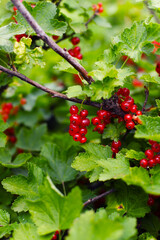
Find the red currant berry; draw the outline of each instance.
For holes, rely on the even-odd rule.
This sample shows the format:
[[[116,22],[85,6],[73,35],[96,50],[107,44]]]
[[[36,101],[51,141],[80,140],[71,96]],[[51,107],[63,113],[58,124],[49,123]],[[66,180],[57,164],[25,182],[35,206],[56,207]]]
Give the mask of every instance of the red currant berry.
[[[87,138],[86,137],[82,137],[80,141],[81,144],[82,142],[82,144],[86,142],[87,140]]]
[[[121,117],[118,117],[118,123],[123,122],[125,120]]]
[[[70,121],[71,123],[75,125],[80,125],[81,123],[81,117],[77,114],[73,114],[72,116],[71,114]]]
[[[147,168],[148,164],[148,163],[147,159],[141,159],[140,162],[140,166],[144,168]]]
[[[73,105],[70,107],[70,113],[73,114],[77,114],[78,112],[79,111],[77,106]]]
[[[156,164],[160,164],[160,155],[155,155],[154,157]]]
[[[131,114],[127,114],[124,116],[124,120],[127,122],[133,121],[132,120],[132,115]]]
[[[105,128],[104,124],[99,124],[98,126],[97,124],[97,128],[96,126],[98,133],[103,134],[104,128]]]
[[[27,102],[28,101],[24,98],[23,97],[20,101],[21,106],[22,105],[25,105]]]
[[[156,141],[150,140],[149,141],[148,140],[149,144],[154,145],[152,144],[156,143]]]
[[[81,49],[79,46],[76,46],[73,50],[76,57],[79,53],[80,53]]]
[[[58,40],[59,36],[55,35],[52,35],[52,37],[54,40]]]
[[[81,135],[78,133],[77,133],[73,135],[73,140],[76,141],[80,141],[81,139]]]
[[[73,58],[75,55],[74,50],[73,49],[69,49],[68,52]]]
[[[138,116],[142,115],[142,113],[139,109],[136,113],[137,117]]]
[[[134,103],[134,99],[131,97],[129,96],[125,98],[125,101],[129,103],[131,104],[129,105],[133,105]]]
[[[79,133],[82,135],[80,136],[85,136],[87,133],[87,129],[85,128],[80,128]]]
[[[2,117],[3,121],[6,122],[8,120],[9,116],[8,114],[3,114]]]
[[[57,240],[57,235],[55,234],[52,238],[51,240]]]
[[[159,152],[160,150],[160,144],[156,143],[153,143],[152,146],[152,151],[155,152]]]
[[[152,159],[148,160],[148,166],[150,167],[154,167],[156,164],[156,160],[155,159]]]
[[[145,152],[145,154],[148,159],[152,159],[154,155],[154,153],[151,149],[147,149]]]
[[[69,129],[69,131],[68,131],[71,137],[72,136],[75,134],[74,131],[73,131]]]
[[[55,235],[59,235],[60,232],[57,230],[55,233]]]
[[[91,120],[93,125],[99,125],[101,122],[99,118],[100,117],[94,117],[95,118],[91,118],[93,119]]]
[[[120,95],[122,95],[122,88],[119,88],[117,92],[118,97]]]
[[[88,111],[84,109],[84,111],[83,109],[80,113],[80,115],[82,118],[86,118],[88,115]]]
[[[16,143],[17,139],[15,136],[9,136],[9,141],[13,143],[13,144]]]
[[[81,126],[84,127],[91,125],[90,124],[90,120],[87,118],[85,118],[81,120]]]
[[[113,148],[117,148],[121,147],[121,141],[119,139],[118,141],[114,141],[112,142],[112,146]]]
[[[111,120],[109,119],[104,119],[104,124],[106,125],[111,123]]]
[[[149,198],[147,202],[148,205],[150,206],[154,205],[154,201],[155,202],[153,197],[149,196]]]
[[[130,130],[134,128],[135,127],[135,123],[132,121],[126,123],[126,128]]]
[[[119,151],[119,149],[117,148],[111,147],[112,152],[114,153],[118,153]]]
[[[104,11],[103,7],[99,7],[98,12],[101,13]]]
[[[125,97],[128,97],[130,93],[130,90],[127,88],[122,88],[122,92],[121,95]]]
[[[133,104],[135,105],[133,105],[130,107],[130,111],[133,113],[136,113],[137,111],[137,105]]]
[[[83,58],[83,55],[79,53],[80,54],[76,55],[76,58],[80,60]]]
[[[78,133],[80,129],[79,130],[79,126],[72,124],[71,124],[69,128],[71,132],[72,131],[74,133]]]
[[[103,5],[100,1],[97,5],[100,7],[104,6]]]
[[[130,111],[131,104],[125,101],[121,103],[121,107],[123,111],[128,112]]]
[[[100,110],[98,113],[98,115],[99,119],[103,120],[107,118],[108,114],[109,113],[105,110]]]
[[[71,41],[73,45],[77,45],[80,41],[81,40],[77,37],[73,37],[71,40]]]
[[[97,5],[95,4],[93,5],[92,6],[92,10],[95,11],[97,10]]]

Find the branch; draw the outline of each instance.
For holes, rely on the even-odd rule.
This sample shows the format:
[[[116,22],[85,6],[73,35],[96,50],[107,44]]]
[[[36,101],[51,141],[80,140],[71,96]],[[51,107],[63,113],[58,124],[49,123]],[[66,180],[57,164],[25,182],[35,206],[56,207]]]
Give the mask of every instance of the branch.
[[[147,87],[145,86],[144,85],[145,91],[145,99],[142,110],[142,115],[146,110],[145,109],[148,99],[149,95],[149,91]]]
[[[82,103],[86,105],[90,105],[94,107],[100,108],[100,103],[94,102],[93,102],[86,100],[83,102],[83,100],[76,98],[69,98],[64,94],[58,92],[50,89],[30,79],[24,75],[18,72],[10,70],[0,65],[0,70],[12,76],[16,76],[17,77],[25,82],[26,82],[36,87],[37,88],[41,89],[43,91],[48,93],[54,97],[55,97],[70,101],[77,103]]]
[[[93,203],[101,198],[102,198],[110,194],[116,190],[112,189],[99,195],[86,201],[83,205],[83,207],[87,206],[88,204]]]
[[[144,1],[144,3],[149,11],[154,17],[157,23],[160,24],[160,20],[157,16],[154,10],[150,9],[148,5],[148,1]]]
[[[60,98],[66,100],[81,104],[83,102],[84,105],[87,105],[95,107],[100,109],[102,105],[101,103],[88,100],[83,100],[76,98],[70,98],[66,96],[66,95],[50,89],[30,79],[24,75],[16,71],[13,71],[6,68],[0,65],[0,70],[12,76],[16,76],[17,77],[25,82],[29,83],[31,85],[35,86],[35,87],[40,89],[45,92],[49,93],[52,97]],[[123,117],[125,113],[122,111],[116,100],[115,96],[114,96],[109,99],[104,100],[103,105],[103,109],[111,112],[112,113],[117,115]]]
[[[88,72],[84,69],[82,65],[75,60],[68,52],[68,51],[63,49],[54,42],[43,30],[24,6],[19,0],[11,0],[14,5],[16,6],[19,11],[30,25],[41,39],[50,47],[57,53],[69,62],[80,74],[89,84],[94,81],[92,77],[90,76],[88,76]]]

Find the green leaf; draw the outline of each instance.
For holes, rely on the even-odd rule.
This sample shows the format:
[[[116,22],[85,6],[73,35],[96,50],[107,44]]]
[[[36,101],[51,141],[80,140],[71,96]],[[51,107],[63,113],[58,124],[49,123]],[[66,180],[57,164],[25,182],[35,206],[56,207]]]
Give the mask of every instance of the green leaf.
[[[20,211],[28,209],[30,213],[32,218],[38,229],[38,234],[43,235],[53,233],[54,231],[59,230],[68,229],[72,223],[75,218],[79,217],[82,208],[82,204],[81,193],[79,189],[75,188],[65,197],[62,195],[52,182],[49,177],[45,177],[41,169],[34,165],[30,163],[29,165],[29,171],[28,178],[18,175],[19,176],[14,176],[4,179],[2,183],[4,188],[8,191],[14,194],[22,196],[23,198],[17,198],[14,208]],[[25,202],[25,204],[22,203]]]
[[[156,76],[150,76],[149,74],[145,74],[143,75],[139,78],[145,81],[145,82],[149,82],[153,83],[160,84],[160,77]]]
[[[105,161],[105,159],[97,161],[98,165],[102,167],[103,167],[103,171],[100,175],[99,181],[105,181],[111,179],[119,179],[129,174],[129,161],[126,159],[125,159],[124,155],[123,155],[119,153],[119,154],[116,155],[116,159],[112,158],[106,159]]]
[[[137,129],[135,135],[136,138],[142,138],[149,139],[160,142],[160,117],[141,116],[140,117],[141,121],[142,119],[142,124],[137,125],[136,128]]]
[[[59,34],[61,34],[62,35],[65,31],[67,27],[66,23],[62,22],[61,24],[58,20],[53,21],[56,14],[56,5],[50,2],[38,2],[34,8],[32,8],[29,4],[25,3],[24,4],[27,9],[38,23],[41,26],[44,31],[51,34],[55,34],[56,30],[59,30]],[[16,20],[26,27],[26,28],[29,33],[30,34],[35,33],[34,31],[28,23],[23,17],[19,11],[17,13]]]
[[[14,48],[14,52],[16,55],[14,63],[19,65],[22,69],[26,69],[27,67],[31,68],[35,65],[40,65],[38,66],[44,67],[45,63],[43,61],[43,52],[41,47],[35,47],[34,49],[30,49],[31,41],[32,41],[31,38],[27,38],[23,37],[20,41],[21,42],[15,42]]]
[[[10,217],[9,213],[5,210],[0,209],[0,225],[4,226],[8,225],[10,221]]]
[[[6,130],[9,126],[7,122],[6,124],[3,120],[0,120],[0,133],[2,130],[2,132]]]
[[[57,183],[60,183],[73,180],[77,174],[77,173],[71,166],[71,164],[77,152],[75,148],[72,147],[68,149],[64,149],[62,152],[62,148],[59,148],[56,144],[52,143],[46,143],[42,148],[41,152],[41,156],[45,157],[48,160],[46,164],[47,164],[46,170],[49,174],[53,181]],[[45,168],[44,165],[44,160],[42,160],[42,163],[38,157],[36,161],[38,166],[42,166],[43,170]]]
[[[102,98],[106,99],[107,97],[107,99],[111,97],[112,95],[113,90],[114,92],[115,87],[119,86],[120,85],[119,80],[114,78],[107,77],[102,81],[97,81],[92,83],[89,87],[91,91],[93,96],[92,97],[93,100],[100,100]]]
[[[123,211],[123,214],[125,214],[128,216],[136,217],[137,218],[144,217],[146,213],[150,212],[150,209],[148,205],[147,204],[148,196],[141,188],[134,186],[128,186],[123,182],[119,182],[115,183],[114,187],[116,190],[115,192],[107,196],[107,210],[112,209],[114,209],[118,211]]]
[[[19,148],[32,151],[39,151],[44,142],[43,142],[42,138],[46,132],[46,124],[43,124],[41,125],[31,129],[23,128],[22,127],[17,135],[18,140],[16,146]]]
[[[5,147],[7,140],[7,136],[3,133],[0,132],[0,148]]]
[[[5,167],[12,168],[16,168],[20,167],[26,163],[32,156],[30,153],[24,153],[18,154],[18,156],[13,160],[15,161],[12,161],[12,157],[10,153],[9,153],[7,149],[3,148],[0,148],[0,164],[4,166]]]
[[[9,24],[0,28],[0,50],[3,50],[7,52],[12,52],[13,50],[13,44],[11,40],[9,40],[9,39],[18,34],[26,33],[25,32],[25,27],[20,24],[13,23],[9,23]]]
[[[138,240],[155,240],[157,239],[153,237],[150,233],[146,232],[144,233],[142,233],[138,238]]]
[[[5,210],[0,209],[0,226],[1,224],[0,231],[0,238],[1,238],[6,235],[11,233],[11,232],[17,225],[16,223],[10,224],[10,217],[9,213]]]
[[[62,71],[70,73],[77,74],[77,70],[73,67],[65,60],[63,58],[63,60],[57,63],[53,68],[56,70]]]
[[[66,92],[66,93],[69,98],[73,97],[77,97],[82,95],[83,94],[82,87],[78,85],[74,86],[72,86],[67,89]]]
[[[141,55],[140,44],[146,40],[147,36],[147,32],[143,22],[136,22],[130,27],[132,28],[126,28],[121,35],[121,42],[122,40],[121,50],[124,54],[128,56],[136,62],[140,60]]]
[[[124,155],[128,158],[133,159],[140,160],[144,158],[145,158],[145,154],[142,152],[138,152],[134,150],[130,149],[132,150],[127,150],[126,155]]]
[[[159,236],[158,235],[158,233],[160,229],[160,222],[157,216],[156,216],[152,214],[148,214],[142,219],[141,226],[141,227],[147,231],[148,232],[155,237]]]
[[[135,219],[129,218],[128,219],[124,218],[116,217],[118,218],[113,220],[108,218],[106,212],[102,209],[95,213],[91,210],[92,211],[86,211],[85,213],[81,214],[80,218],[79,218],[75,220],[73,225],[70,230],[69,235],[66,239],[69,240],[78,240],[83,239],[88,240],[92,239],[97,240],[101,239],[106,240],[125,240],[130,239],[130,237],[135,235],[136,233],[136,223]],[[129,229],[130,231],[127,230]]]
[[[15,229],[13,233],[13,237],[9,239],[14,240],[31,240],[29,239],[36,240],[50,240],[51,238],[51,236],[46,236],[42,237],[37,234],[37,230],[36,226],[30,223],[26,223],[24,224],[20,223],[16,229]]]
[[[107,22],[106,18],[101,17],[97,15],[94,19],[94,22],[99,26],[106,28],[111,28],[111,24],[108,22]]]
[[[50,186],[45,185],[45,192],[43,189],[43,195],[41,195],[41,201],[35,202],[30,202],[28,203],[30,212],[33,220],[37,226],[38,228],[38,233],[41,235],[48,234],[59,229],[59,230],[68,229],[71,225],[74,219],[78,217],[82,208],[82,203],[80,191],[78,188],[73,189],[68,195],[66,198],[62,197],[47,188]]]
[[[124,123],[120,123],[114,124],[116,123],[112,124],[113,123],[109,124],[108,124],[105,129],[103,135],[102,134],[103,139],[110,138],[111,140],[115,140],[119,138],[120,135],[126,132],[126,127],[125,129]]]

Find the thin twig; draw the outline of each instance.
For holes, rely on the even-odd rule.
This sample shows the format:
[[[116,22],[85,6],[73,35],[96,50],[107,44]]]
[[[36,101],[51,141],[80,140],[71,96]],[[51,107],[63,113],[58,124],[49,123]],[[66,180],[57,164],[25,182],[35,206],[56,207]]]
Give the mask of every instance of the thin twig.
[[[86,28],[88,28],[88,24],[96,17],[99,12],[97,9],[94,13],[88,20],[85,24]]]
[[[30,25],[41,39],[50,47],[57,53],[69,62],[81,75],[89,84],[94,81],[92,77],[88,75],[88,73],[81,64],[76,61],[68,52],[68,51],[63,49],[54,42],[43,30],[35,20],[22,3],[18,0],[11,0],[14,5],[16,6],[19,11]]]
[[[101,105],[101,103],[92,101],[90,101],[90,99],[83,100],[76,98],[70,98],[66,96],[66,95],[50,89],[30,79],[24,75],[16,71],[13,71],[6,68],[0,65],[0,70],[12,76],[16,76],[17,77],[25,82],[26,82],[45,92],[49,93],[52,97],[60,98],[66,100],[77,103],[81,104],[83,102],[84,105],[87,105],[95,107],[100,109]],[[125,113],[121,110],[120,106],[118,106],[116,102],[114,103],[115,100],[114,100],[112,96],[110,99],[106,99],[105,102],[104,106],[103,104],[103,109],[111,112],[112,113],[117,115],[123,117]]]
[[[74,33],[67,35],[68,34],[63,34],[62,38],[61,38],[55,42],[58,43],[73,36],[75,33]]]
[[[154,17],[157,23],[160,24],[160,20],[157,16],[155,12],[155,11],[150,8],[149,9],[148,2],[149,1],[144,1],[144,3],[149,11]]]
[[[145,99],[142,109],[142,115],[146,110],[145,109],[148,99],[149,95],[149,91],[147,87],[145,86],[144,85],[145,91]]]
[[[110,194],[116,190],[112,189],[99,195],[86,201],[83,205],[84,207],[88,205],[89,204],[93,203],[101,198],[102,198]]]

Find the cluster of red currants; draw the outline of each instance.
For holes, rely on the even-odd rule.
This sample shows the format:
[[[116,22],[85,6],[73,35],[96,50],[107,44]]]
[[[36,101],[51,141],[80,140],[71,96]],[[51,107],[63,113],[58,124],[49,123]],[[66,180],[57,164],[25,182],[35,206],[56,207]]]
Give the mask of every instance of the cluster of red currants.
[[[12,109],[13,111],[13,107],[12,103],[3,103],[1,106],[0,113],[2,116],[3,121],[6,122],[8,120],[9,116],[10,115],[13,113]]]
[[[16,143],[17,139],[15,135],[15,131],[13,127],[9,127],[11,128],[7,128],[4,132],[7,136],[7,140],[14,144]]]
[[[160,152],[160,144],[155,141],[151,140],[149,140],[149,144],[151,144],[151,149],[147,149],[145,152],[146,159],[141,159],[140,162],[140,166],[144,168],[150,167],[154,167],[155,165],[160,164],[160,154],[156,154]]]
[[[102,13],[104,11],[103,6],[104,5],[100,2],[96,5],[97,4],[92,5],[92,10],[97,14]]]
[[[160,198],[160,196],[153,195],[149,194],[149,197],[147,203],[149,206],[153,206],[155,202],[155,198],[156,199]]]
[[[97,116],[93,118],[92,117],[92,121],[91,119],[92,123],[95,127],[93,131],[97,131],[98,133],[103,134],[104,130],[104,129],[108,123],[109,124],[111,121],[111,113],[109,111],[103,110],[98,110],[97,112]]]
[[[126,122],[126,128],[130,130],[134,128],[135,127],[135,123],[137,123],[141,124],[141,120],[137,117],[143,114],[142,113],[138,108],[136,104],[134,104],[134,100],[130,95],[129,97],[130,92],[128,88],[120,88],[117,92],[118,97],[118,101],[120,105],[122,110],[125,112],[127,112],[124,117],[124,121]]]
[[[0,115],[2,116],[2,120],[5,122],[7,121],[10,115],[16,115],[18,113],[19,107],[20,106],[13,106],[13,104],[9,102],[10,103],[5,103],[1,104]],[[25,102],[27,102],[25,98],[21,98],[20,100],[20,104],[23,105],[27,103]]]
[[[112,152],[115,154],[119,152],[119,148],[121,147],[121,141],[119,140],[117,141],[112,141],[111,148]]]
[[[83,58],[82,54],[79,52],[81,52],[81,48],[78,46],[76,46],[75,45],[78,45],[80,41],[80,38],[76,37],[73,37],[71,40],[72,44],[73,44],[75,47],[71,49],[68,50],[68,52],[71,56],[76,58],[80,60]]]
[[[87,133],[87,129],[86,127],[90,125],[90,121],[87,117],[88,115],[88,111],[85,109],[80,111],[80,114],[78,114],[79,110],[77,106],[73,105],[70,108],[70,112],[71,114],[70,119],[69,134],[74,137],[73,138],[74,141],[79,141],[80,143],[84,143],[88,140],[87,139],[85,136]]]
[[[59,231],[57,230],[53,236],[51,240],[57,240],[59,235]]]

